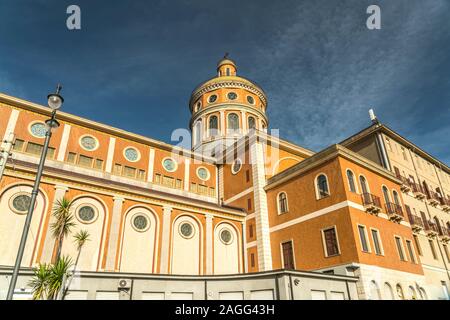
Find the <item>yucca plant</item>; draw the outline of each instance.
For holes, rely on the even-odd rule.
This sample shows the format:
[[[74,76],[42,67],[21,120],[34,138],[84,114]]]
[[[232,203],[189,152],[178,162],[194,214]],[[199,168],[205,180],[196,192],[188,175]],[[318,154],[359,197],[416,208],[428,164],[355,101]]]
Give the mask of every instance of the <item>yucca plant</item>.
[[[33,296],[33,300],[42,300],[47,298],[48,285],[49,277],[51,273],[51,265],[45,264],[39,264],[38,267],[33,269],[34,274],[32,278],[29,282],[28,285],[32,287]]]
[[[61,199],[56,201],[55,205],[53,209],[53,215],[55,218],[55,222],[52,223],[51,226],[52,233],[56,240],[57,244],[57,251],[55,256],[52,262],[54,263],[60,260],[63,242],[64,238],[69,234],[71,230],[76,224],[74,221],[74,217],[72,213],[73,201],[72,201],[64,197]]]
[[[78,252],[77,255],[72,274],[71,273],[69,281],[68,283],[63,290],[62,299],[64,300],[65,296],[66,296],[73,279],[75,271],[77,267],[81,253],[81,251],[87,241],[89,241],[90,233],[86,230],[80,230],[74,237],[74,242],[76,243]]]
[[[63,287],[65,280],[69,275],[69,269],[73,264],[71,258],[67,256],[63,256],[51,267],[50,272],[47,283],[48,287],[48,299],[56,299]]]

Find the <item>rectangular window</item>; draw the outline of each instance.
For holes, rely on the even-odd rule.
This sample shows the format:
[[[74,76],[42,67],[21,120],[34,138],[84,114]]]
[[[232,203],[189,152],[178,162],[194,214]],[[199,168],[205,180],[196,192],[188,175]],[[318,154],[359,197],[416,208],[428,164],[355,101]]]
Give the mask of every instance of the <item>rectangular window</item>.
[[[392,152],[392,150],[391,143],[389,138],[386,138],[386,141],[387,149]]]
[[[122,173],[122,166],[120,164],[116,164],[114,165],[114,169],[113,173],[117,175],[121,175]]]
[[[443,244],[444,251],[448,262],[450,263],[450,255],[447,245]]]
[[[210,196],[213,197],[216,195],[215,188],[211,187],[210,187],[209,191],[210,189]]]
[[[430,248],[432,253],[433,258],[436,260],[438,259],[434,244],[434,241],[431,239],[427,240],[429,241]]]
[[[47,151],[46,159],[54,159],[55,149],[56,148],[49,147]]]
[[[282,248],[283,264],[283,268],[289,270],[295,270],[294,263],[293,248],[292,241],[290,241],[288,242],[282,243]]]
[[[208,194],[208,187],[204,185],[200,185],[199,183],[198,188],[198,192],[200,195],[204,195],[207,196]]]
[[[250,171],[248,170],[246,170],[246,182],[249,182],[250,180]]]
[[[250,198],[248,199],[247,200],[248,211],[252,210],[252,201]]]
[[[255,257],[254,253],[251,253],[250,257],[251,267],[255,267]]]
[[[400,237],[395,237],[395,240],[397,248],[399,254],[400,260],[405,261],[406,261],[404,253],[403,248],[402,242]]]
[[[103,167],[103,160],[99,159],[96,159],[95,162],[95,169],[101,170]]]
[[[139,169],[138,172],[138,177],[136,177],[140,180],[145,180],[145,175],[146,171],[144,170]]]
[[[249,238],[253,238],[253,224],[249,224]]]
[[[20,151],[22,151],[24,144],[24,140],[17,139],[16,138],[13,146],[13,150]]]
[[[190,191],[196,193],[197,191],[197,184],[195,183],[191,183],[190,187]]]
[[[155,174],[155,182],[156,184],[160,184],[161,182],[161,175],[159,174]]]
[[[419,240],[417,235],[413,235],[413,237],[416,247],[418,251],[418,253],[421,257],[423,255]]]
[[[175,179],[171,177],[165,176],[163,176],[162,179],[162,185],[167,187],[172,188],[174,187]]]
[[[410,257],[410,261],[413,263],[416,263],[416,258],[414,252],[413,246],[411,241],[410,240],[406,240],[406,242],[408,253]]]
[[[401,150],[404,160],[407,161],[408,161],[406,153],[404,148],[402,147],[401,146]]]
[[[180,179],[176,179],[176,188],[178,189],[182,189],[183,187],[182,180]]]
[[[36,155],[40,155],[42,151],[43,147],[42,145],[30,142],[28,142],[26,147],[26,151],[25,152]]]
[[[79,155],[78,160],[78,165],[86,167],[92,167],[93,163],[93,158],[82,155]]]
[[[327,257],[332,256],[338,255],[339,254],[339,250],[337,237],[335,227],[333,227],[322,231],[323,233],[323,238],[325,246],[326,254]]]
[[[367,252],[369,252],[369,246],[366,234],[366,227],[359,224],[358,229],[361,243],[362,251]]]
[[[76,163],[76,153],[69,152],[67,158],[67,162],[72,163]]]
[[[136,170],[137,172],[136,168],[131,167],[127,166],[124,166],[123,173],[124,176],[134,178],[136,177]]]
[[[381,241],[379,235],[379,231],[374,229],[371,230],[372,236],[372,237],[374,245],[375,252],[377,255],[381,255],[383,254],[381,245]]]

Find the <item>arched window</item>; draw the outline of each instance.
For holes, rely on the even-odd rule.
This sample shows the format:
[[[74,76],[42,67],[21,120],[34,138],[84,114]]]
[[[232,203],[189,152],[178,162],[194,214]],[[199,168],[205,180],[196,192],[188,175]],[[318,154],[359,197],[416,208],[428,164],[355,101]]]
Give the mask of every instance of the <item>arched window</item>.
[[[361,187],[362,193],[365,194],[369,193],[368,189],[367,182],[364,176],[360,176],[359,178]]]
[[[356,188],[354,179],[354,175],[352,171],[351,170],[347,170],[347,175],[349,186],[351,192],[355,192],[356,194]]]
[[[416,291],[413,286],[409,286],[409,294],[412,300],[416,300],[418,299]]]
[[[256,129],[256,122],[254,117],[249,117],[248,120],[248,128],[249,130],[254,129]]]
[[[401,206],[400,200],[398,195],[397,191],[393,190],[393,196],[394,202],[397,206]]]
[[[281,192],[278,196],[278,213],[280,214],[289,212],[288,211],[288,207],[287,196],[285,192]]]
[[[230,113],[228,116],[228,129],[232,131],[236,131],[239,130],[239,119],[238,115],[234,113]]]
[[[386,282],[384,285],[384,295],[386,300],[395,300],[395,298],[393,290],[390,284]]]
[[[216,136],[218,133],[218,117],[214,115],[209,118],[209,136]]]
[[[398,284],[397,283],[396,288],[397,295],[400,300],[404,300],[404,295],[403,290],[400,284]]]
[[[390,203],[389,191],[388,190],[386,186],[383,186],[382,188],[384,199],[386,204]]]
[[[377,281],[372,280],[370,284],[370,300],[380,300],[381,298],[378,286],[379,285],[375,282]]]
[[[316,181],[317,191],[318,199],[326,197],[329,195],[329,190],[327,178],[324,174],[322,174],[317,177]]]
[[[198,145],[201,141],[201,121],[197,121],[194,127],[194,145]]]

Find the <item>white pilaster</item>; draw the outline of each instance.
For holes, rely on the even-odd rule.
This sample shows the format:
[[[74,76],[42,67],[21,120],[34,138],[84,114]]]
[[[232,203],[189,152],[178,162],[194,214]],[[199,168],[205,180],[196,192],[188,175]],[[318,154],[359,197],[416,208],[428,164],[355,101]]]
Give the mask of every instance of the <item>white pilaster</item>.
[[[122,197],[116,196],[112,199],[114,200],[109,238],[106,264],[105,269],[107,271],[116,271],[116,256],[119,239],[119,234],[121,219],[122,212],[122,208],[124,200]]]
[[[220,113],[220,132],[222,136],[225,136],[226,134],[226,128],[225,119],[225,115],[223,110],[221,110]]]
[[[154,171],[154,167],[155,151],[153,148],[150,148],[149,153],[148,171],[147,180],[149,182],[153,182]]]
[[[4,140],[5,141],[6,141],[10,135],[10,133],[14,133],[17,121],[20,111],[15,109],[12,109],[7,125],[3,138],[1,142],[1,148],[4,148],[5,146]]]
[[[245,111],[241,111],[242,128],[242,134],[244,134],[244,136],[247,132],[247,113]]]
[[[55,221],[53,214],[51,214],[44,242],[44,246],[43,251],[41,258],[41,263],[50,263],[52,258],[53,251],[55,242],[55,239],[52,234],[51,230],[51,226]],[[66,195],[64,194],[68,191],[68,187],[63,185],[55,185],[55,191],[52,206],[51,212],[53,212],[57,201],[62,199]]]
[[[64,161],[65,156],[67,148],[69,138],[71,129],[71,126],[67,124],[64,124],[64,127],[62,136],[60,144],[58,153],[57,158],[58,161]]]
[[[218,187],[219,201],[224,200],[224,175],[223,171],[224,169],[223,165],[220,165],[218,171],[218,175],[219,185]]]
[[[257,242],[258,260],[259,271],[267,271],[272,270],[272,260],[270,240],[269,224],[267,202],[267,196],[264,187],[266,182],[265,177],[263,151],[262,144],[256,141],[252,141],[250,148],[250,156],[252,167],[255,208],[255,218]]]
[[[208,214],[209,215],[205,215],[206,223],[206,274],[209,275],[213,274],[213,216]]]
[[[189,191],[190,167],[190,159],[186,158],[185,159],[185,165],[184,182],[184,189],[185,191]]]
[[[114,155],[115,146],[116,138],[112,137],[111,136],[109,143],[108,149],[107,158],[106,164],[105,171],[110,173],[112,172],[112,168]]]
[[[242,226],[242,252],[244,273],[248,273],[248,267],[247,252],[247,248],[246,229],[246,221],[243,221],[241,222]]]
[[[166,205],[163,209],[162,235],[161,247],[160,266],[160,274],[167,274],[168,272],[169,257],[170,245],[170,234],[171,220],[171,216],[172,208],[167,206]]]

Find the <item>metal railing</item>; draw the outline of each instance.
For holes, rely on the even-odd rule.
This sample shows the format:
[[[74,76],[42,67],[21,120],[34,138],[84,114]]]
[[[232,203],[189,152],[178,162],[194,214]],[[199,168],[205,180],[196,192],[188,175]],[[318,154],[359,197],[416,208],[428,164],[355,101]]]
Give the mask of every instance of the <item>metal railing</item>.
[[[381,204],[380,197],[377,196],[369,193],[362,193],[362,199],[363,205],[368,206],[374,206],[380,208],[381,208]]]
[[[424,224],[421,217],[418,216],[413,214],[408,214],[408,218],[411,225],[413,226],[417,226],[423,228],[424,228]]]
[[[392,203],[390,202],[385,204],[386,209],[386,213],[389,215],[398,215],[403,217],[403,210],[401,206],[395,203]]]

